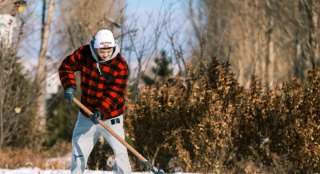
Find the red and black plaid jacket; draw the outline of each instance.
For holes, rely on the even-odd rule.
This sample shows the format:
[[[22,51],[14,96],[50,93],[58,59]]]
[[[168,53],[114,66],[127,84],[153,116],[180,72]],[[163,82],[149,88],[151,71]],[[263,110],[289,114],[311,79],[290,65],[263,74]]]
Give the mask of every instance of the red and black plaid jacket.
[[[96,67],[96,61],[93,57],[91,53],[89,45],[86,45],[76,50],[73,54],[66,57],[63,61],[59,68],[59,72],[60,80],[64,88],[65,89],[72,86],[76,87],[76,84],[74,72],[79,71],[81,72],[81,89],[82,93],[81,97],[81,101],[89,110],[94,111],[96,110],[101,112],[102,116],[102,119],[105,119],[118,116],[124,112],[125,102],[124,95],[125,97],[126,88],[128,77],[128,66],[126,62],[123,57],[119,54],[114,58],[106,62],[98,64],[101,70],[102,75],[100,75],[98,70]],[[91,117],[81,109],[80,110],[84,116]]]

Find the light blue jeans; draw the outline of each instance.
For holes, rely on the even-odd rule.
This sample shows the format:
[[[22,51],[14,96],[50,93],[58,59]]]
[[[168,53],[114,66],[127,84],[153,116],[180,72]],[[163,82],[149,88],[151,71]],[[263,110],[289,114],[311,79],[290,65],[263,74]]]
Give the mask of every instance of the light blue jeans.
[[[111,134],[104,128],[99,124],[94,124],[90,119],[86,117],[80,112],[79,113],[78,118],[73,131],[72,144],[72,161],[71,174],[83,174],[87,163],[88,158],[95,144],[101,135],[107,140],[113,150],[115,156],[115,160],[114,169],[113,173],[118,174],[131,174],[131,166],[128,157],[127,148]],[[123,114],[115,118],[119,118],[120,122],[118,121],[111,121],[114,119],[103,120],[103,122],[122,138],[124,139],[125,137],[123,126]]]

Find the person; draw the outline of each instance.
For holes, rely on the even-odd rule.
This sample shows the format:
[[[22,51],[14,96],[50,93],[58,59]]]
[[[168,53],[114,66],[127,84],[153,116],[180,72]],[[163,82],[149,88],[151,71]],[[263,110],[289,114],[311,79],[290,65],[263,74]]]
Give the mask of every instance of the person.
[[[128,79],[128,66],[125,60],[120,54],[120,49],[114,39],[112,31],[106,30],[100,30],[95,37],[89,44],[79,48],[72,54],[66,57],[61,64],[58,71],[60,79],[64,89],[64,97],[69,100],[69,104],[72,103],[77,86],[74,72],[81,71],[81,102],[94,114],[88,115],[84,110],[80,109],[76,123],[73,131],[72,142],[72,159],[71,174],[80,174],[84,172],[88,158],[94,146],[100,135],[103,135],[112,148],[115,155],[114,173],[122,173],[126,174],[131,173],[131,167],[128,157],[127,148],[98,123],[99,120],[103,121],[108,126],[123,139],[125,138],[123,123],[123,116],[125,105],[125,101],[124,97],[126,92],[126,87]]]

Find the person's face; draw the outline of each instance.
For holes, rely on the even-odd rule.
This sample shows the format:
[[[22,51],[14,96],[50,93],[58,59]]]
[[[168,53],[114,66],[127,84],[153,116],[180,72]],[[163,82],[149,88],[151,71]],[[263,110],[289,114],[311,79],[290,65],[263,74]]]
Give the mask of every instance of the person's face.
[[[111,55],[113,51],[113,48],[111,47],[107,48],[97,48],[98,55],[99,55],[101,59],[105,60],[109,58]]]

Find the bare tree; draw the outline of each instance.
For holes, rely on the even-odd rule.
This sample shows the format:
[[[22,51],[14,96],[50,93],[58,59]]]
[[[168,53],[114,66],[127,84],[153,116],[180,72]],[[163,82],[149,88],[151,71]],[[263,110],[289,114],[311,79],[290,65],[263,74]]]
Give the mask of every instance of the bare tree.
[[[230,60],[233,70],[238,78],[238,82],[242,85],[248,84],[251,75],[254,74],[265,83],[266,90],[275,86],[275,84],[289,78],[292,72],[303,81],[305,79],[304,75],[309,64],[314,67],[317,65],[319,55],[318,32],[316,29],[318,27],[319,1],[307,0],[294,1],[258,0],[238,1],[234,0],[218,1],[212,1],[202,0],[197,4],[198,8],[193,7],[195,3],[189,0],[189,15],[194,31],[194,36],[198,41],[198,46],[194,51],[195,58],[197,55],[216,56],[223,60]]]
[[[121,22],[123,13],[123,0],[114,0],[110,1],[100,0],[93,1],[81,0],[72,0],[68,1],[61,1],[59,7],[58,5],[61,20],[60,37],[61,42],[59,42],[61,49],[66,50],[63,53],[63,57],[81,46],[88,44],[90,40],[94,38],[95,34],[102,29],[108,29],[113,31],[116,36],[120,33]]]
[[[152,81],[158,81],[158,68],[153,68],[157,71],[153,73],[150,71],[155,64],[154,61],[155,58],[159,57],[159,53],[163,50],[165,50],[167,55],[172,55],[176,58],[176,62],[179,67],[181,59],[183,59],[182,46],[173,44],[172,48],[172,43],[177,37],[177,29],[173,32],[169,27],[174,24],[172,20],[174,11],[172,7],[177,3],[173,2],[168,5],[163,2],[158,12],[150,11],[152,12],[146,12],[145,18],[143,21],[134,14],[125,18],[132,22],[125,25],[125,30],[128,34],[127,35],[129,40],[126,40],[129,45],[129,57],[132,51],[137,63],[136,69],[131,73],[134,77],[130,82],[134,84],[133,91],[134,97],[138,93],[141,86],[145,85],[143,81],[141,81],[142,77],[153,76]],[[139,28],[139,32],[129,32],[132,31],[136,31],[137,28]],[[172,60],[169,61],[172,63]],[[181,70],[181,66],[179,69]],[[181,33],[181,27],[180,30]]]
[[[48,3],[48,7],[47,16],[46,13],[46,9],[47,1],[43,0],[42,19],[41,40],[41,44],[39,56],[38,61],[38,65],[37,74],[36,78],[35,83],[38,89],[39,93],[37,101],[38,101],[39,111],[38,116],[41,117],[40,130],[44,130],[46,122],[46,69],[46,55],[48,48],[48,44],[50,33],[50,27],[54,10],[55,0],[50,0]]]

